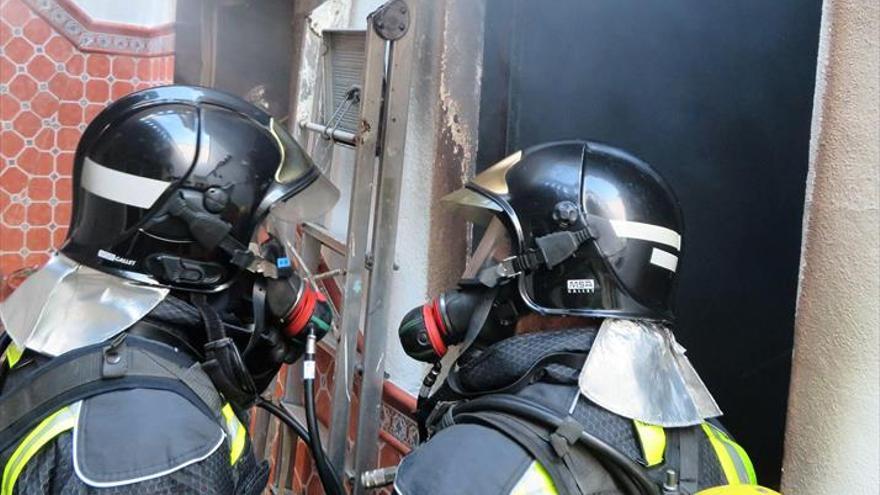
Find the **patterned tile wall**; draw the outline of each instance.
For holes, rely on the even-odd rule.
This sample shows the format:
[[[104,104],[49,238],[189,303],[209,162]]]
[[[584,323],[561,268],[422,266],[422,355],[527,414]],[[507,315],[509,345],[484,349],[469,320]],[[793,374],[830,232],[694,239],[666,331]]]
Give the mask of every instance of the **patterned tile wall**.
[[[28,5],[19,0],[0,0],[0,275],[8,275],[19,268],[41,264],[64,241],[71,212],[71,172],[75,147],[85,126],[110,102],[134,90],[169,83],[173,80],[173,56],[143,57],[88,52],[80,49]]]
[[[30,2],[36,9],[19,0],[0,0],[0,279],[23,267],[40,265],[64,241],[71,212],[71,174],[75,147],[85,126],[110,102],[132,91],[173,82],[173,55],[148,57],[87,51],[76,44],[41,16],[57,10],[57,5],[49,9],[47,1]],[[394,465],[417,442],[417,430],[414,421],[397,400],[383,403],[382,430],[379,444],[380,466]],[[295,493],[318,494],[322,492],[306,446],[300,442],[290,469]],[[317,396],[319,419],[326,425],[330,420],[333,383],[333,359],[331,351],[323,350],[318,355],[318,391]],[[277,392],[283,391],[284,384],[279,380]],[[390,493],[386,488],[375,493]],[[356,430],[352,423],[350,435]]]

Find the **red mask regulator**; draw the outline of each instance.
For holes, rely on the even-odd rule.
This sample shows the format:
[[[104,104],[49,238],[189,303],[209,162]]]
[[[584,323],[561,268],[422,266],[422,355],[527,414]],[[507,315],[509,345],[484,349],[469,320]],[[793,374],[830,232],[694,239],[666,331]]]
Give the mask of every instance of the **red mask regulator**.
[[[251,352],[247,352],[248,364],[256,368],[263,368],[260,363],[292,363],[301,357],[305,350],[305,343],[309,328],[313,326],[315,335],[319,340],[331,329],[332,319],[332,311],[324,295],[293,271],[289,259],[284,255],[284,251],[277,240],[272,239],[262,245],[263,255],[277,266],[278,278],[266,278],[260,283],[264,290],[254,290],[254,318],[263,322],[264,330],[257,330],[261,335],[259,343],[249,347]]]
[[[444,292],[426,303],[409,311],[402,320],[399,329],[399,337],[403,348],[410,357],[425,362],[435,362],[445,355],[449,346],[463,343],[467,345],[475,341],[483,343],[495,342],[512,334],[517,314],[515,305],[503,297],[498,296],[498,291],[479,286],[473,287],[463,285],[456,289]]]

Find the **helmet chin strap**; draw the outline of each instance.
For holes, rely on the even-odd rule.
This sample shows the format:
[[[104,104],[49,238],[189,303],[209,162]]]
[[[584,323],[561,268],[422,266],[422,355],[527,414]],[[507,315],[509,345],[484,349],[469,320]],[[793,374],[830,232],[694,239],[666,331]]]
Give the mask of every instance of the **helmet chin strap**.
[[[478,273],[477,278],[482,284],[488,287],[495,287],[503,280],[513,278],[519,274],[532,271],[544,264],[549,270],[574,255],[582,244],[592,239],[598,239],[598,235],[591,228],[589,222],[586,227],[576,231],[558,231],[536,238],[537,249],[532,249],[521,255],[508,257],[497,264],[487,267]]]
[[[278,278],[278,271],[276,265],[251,251],[246,246],[230,235],[232,225],[212,214],[200,211],[190,206],[184,198],[179,194],[169,201],[167,208],[168,213],[184,222],[197,242],[209,250],[218,248],[228,255],[232,264],[248,271],[272,278]]]

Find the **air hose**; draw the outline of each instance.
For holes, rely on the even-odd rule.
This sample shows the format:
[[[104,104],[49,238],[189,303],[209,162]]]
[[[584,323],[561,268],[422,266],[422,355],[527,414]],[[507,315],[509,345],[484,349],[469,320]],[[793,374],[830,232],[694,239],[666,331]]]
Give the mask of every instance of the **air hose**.
[[[307,444],[312,453],[318,474],[325,491],[329,495],[346,495],[342,484],[326,455],[321,442],[317,418],[314,387],[315,375],[315,355],[317,338],[311,325],[307,337],[303,365],[305,406],[307,425],[307,429],[286,411],[269,400],[259,397],[255,405],[275,416],[287,426],[293,430],[295,434]]]
[[[607,443],[583,430],[577,441],[588,448],[619,481],[626,488],[626,492],[632,495],[656,495],[660,492],[658,485],[647,476],[643,468]],[[496,395],[483,397],[469,401],[454,408],[452,413],[454,417],[462,414],[494,411],[520,417],[553,428],[559,428],[564,420],[556,413],[543,406],[526,401],[518,397],[510,395]]]
[[[346,495],[341,482],[326,456],[322,446],[316,412],[315,385],[315,356],[317,339],[313,325],[310,325],[306,343],[303,366],[303,374],[306,416],[309,436],[309,443],[322,484],[326,492],[331,495]]]

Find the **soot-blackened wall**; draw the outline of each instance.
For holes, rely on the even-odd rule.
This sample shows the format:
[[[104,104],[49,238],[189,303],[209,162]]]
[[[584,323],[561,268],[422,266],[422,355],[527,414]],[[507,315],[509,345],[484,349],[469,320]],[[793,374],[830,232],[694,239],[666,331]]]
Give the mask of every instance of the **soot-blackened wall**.
[[[725,412],[725,424],[750,452],[762,483],[778,484],[791,358],[792,338],[821,5],[821,0],[749,0],[736,2],[685,0],[650,2],[631,0],[558,0],[551,2],[488,0],[478,168],[485,167],[512,151],[537,143],[568,138],[594,139],[625,148],[653,164],[675,189],[684,211],[686,228],[678,298],[678,337]]]

